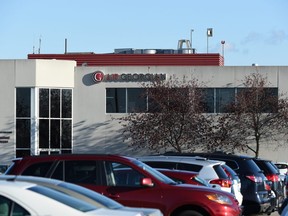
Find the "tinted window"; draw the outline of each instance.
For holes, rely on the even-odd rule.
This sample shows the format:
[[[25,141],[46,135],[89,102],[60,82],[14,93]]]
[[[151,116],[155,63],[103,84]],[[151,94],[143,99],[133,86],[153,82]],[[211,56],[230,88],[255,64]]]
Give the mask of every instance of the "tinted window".
[[[29,119],[17,119],[16,122],[16,148],[30,148],[31,142],[30,140],[31,136],[31,120]]]
[[[263,170],[264,174],[279,174],[278,170],[276,169],[275,168],[271,163],[270,161],[255,160],[256,163],[261,170]]]
[[[284,164],[274,164],[276,165],[278,169],[284,169],[288,168],[288,165]]]
[[[241,174],[239,173],[244,174],[248,173],[255,174],[260,174],[261,172],[260,168],[257,165],[253,160],[254,159],[246,158],[238,158],[234,160],[233,162],[233,159],[224,158],[220,158],[216,156],[211,156],[210,158],[212,159],[225,161],[227,165],[233,169],[236,173]],[[236,160],[238,161],[236,162],[235,160]],[[237,164],[237,166],[234,165]]]
[[[134,112],[145,112],[147,109],[147,99],[145,96],[145,89],[137,88],[128,88],[127,91],[127,105],[128,110],[127,110],[129,113]]]
[[[113,164],[111,161],[112,167],[112,172],[114,176],[115,180],[115,186],[134,187],[140,187],[141,185],[141,178],[142,180],[145,176],[137,171],[126,165],[118,163],[113,162]]]
[[[3,196],[0,196],[0,215],[3,216],[27,216],[31,215],[28,211],[16,203],[9,199]]]
[[[219,178],[226,179],[228,178],[228,176],[224,170],[221,165],[217,165],[213,166],[213,168],[217,174]]]
[[[204,166],[199,165],[184,163],[178,163],[177,165],[177,169],[182,170],[192,171],[199,172],[202,168]]]
[[[100,164],[96,161],[88,161],[79,160],[75,161],[65,161],[65,172],[64,181],[70,182],[78,184],[93,184],[102,185],[103,181],[101,173],[101,168]],[[61,174],[61,173],[63,169],[63,163],[59,164],[53,175],[54,176]]]
[[[109,113],[125,113],[126,111],[126,89],[124,88],[107,88],[106,91],[106,112]]]
[[[49,170],[52,165],[52,162],[44,162],[40,163],[34,164],[28,167],[22,174],[23,175],[37,176],[44,177],[46,176]]]
[[[17,88],[16,91],[16,117],[30,117],[31,115],[31,93],[30,95],[31,89],[29,88]]]
[[[173,169],[177,169],[176,167],[176,163],[166,162],[162,162],[152,161],[148,162],[150,161],[145,161],[143,162],[150,166],[154,168],[160,168]]]
[[[220,89],[216,89],[216,112],[218,113],[222,113],[229,112],[229,110],[228,106],[235,101],[235,89],[233,88],[218,88]]]

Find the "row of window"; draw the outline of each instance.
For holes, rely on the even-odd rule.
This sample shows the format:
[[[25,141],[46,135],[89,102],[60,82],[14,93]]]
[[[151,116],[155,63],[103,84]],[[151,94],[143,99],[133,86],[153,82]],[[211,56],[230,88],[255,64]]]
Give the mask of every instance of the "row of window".
[[[106,88],[106,113],[121,113],[142,112],[146,112],[150,110],[153,105],[152,101],[149,99],[149,95],[146,97],[142,97],[145,93],[145,89],[141,88]],[[199,88],[203,96],[202,100],[204,112],[209,113],[223,113],[227,112],[227,106],[233,102],[234,102],[238,91],[239,92],[245,90],[245,88]],[[266,88],[265,90],[267,95],[278,96],[278,88]]]
[[[26,88],[17,88],[16,91],[16,156],[20,157],[31,154],[31,146],[38,145],[39,150],[39,154],[65,153],[72,152],[72,89],[52,89],[42,88],[38,89]],[[34,143],[33,137],[37,136],[38,143]],[[38,112],[32,108],[36,105],[38,108]]]

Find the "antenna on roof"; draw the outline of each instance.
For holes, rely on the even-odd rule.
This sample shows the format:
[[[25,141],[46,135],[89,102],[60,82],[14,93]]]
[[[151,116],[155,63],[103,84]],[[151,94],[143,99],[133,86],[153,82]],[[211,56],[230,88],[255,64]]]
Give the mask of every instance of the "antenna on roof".
[[[39,38],[39,43],[38,54],[40,54],[41,48],[41,34]]]
[[[67,54],[67,38],[65,38],[65,54]]]

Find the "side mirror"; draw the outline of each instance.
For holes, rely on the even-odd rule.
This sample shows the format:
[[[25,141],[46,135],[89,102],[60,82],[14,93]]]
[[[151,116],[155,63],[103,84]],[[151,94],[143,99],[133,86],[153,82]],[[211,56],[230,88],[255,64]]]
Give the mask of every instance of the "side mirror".
[[[141,180],[141,184],[142,186],[153,187],[154,185],[154,183],[153,183],[151,178],[142,178]]]

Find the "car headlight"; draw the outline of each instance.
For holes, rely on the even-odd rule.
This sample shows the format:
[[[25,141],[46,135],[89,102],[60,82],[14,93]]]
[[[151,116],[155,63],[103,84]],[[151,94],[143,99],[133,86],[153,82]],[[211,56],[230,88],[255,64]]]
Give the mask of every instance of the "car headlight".
[[[227,196],[218,194],[207,194],[206,196],[209,200],[214,201],[221,204],[231,205],[233,204],[231,199]]]

